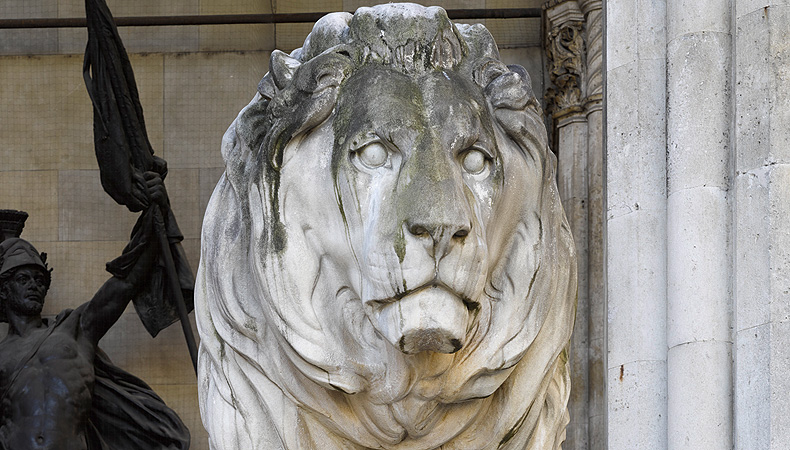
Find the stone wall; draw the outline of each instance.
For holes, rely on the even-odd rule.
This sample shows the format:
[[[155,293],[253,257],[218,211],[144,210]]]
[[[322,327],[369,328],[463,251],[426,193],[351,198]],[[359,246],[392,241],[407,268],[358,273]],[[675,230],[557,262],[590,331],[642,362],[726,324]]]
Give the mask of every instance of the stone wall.
[[[787,2],[749,1],[647,2],[611,0],[607,3],[607,114],[606,129],[608,317],[608,432],[610,448],[786,449],[790,425],[790,401],[786,393],[790,366],[790,253],[788,150],[788,79],[790,40],[786,31],[790,6]]]
[[[23,236],[48,255],[54,274],[44,313],[50,317],[64,308],[72,308],[90,299],[108,276],[103,265],[121,253],[136,218],[102,191],[93,149],[91,105],[82,80],[82,53],[88,36],[84,29],[0,30],[0,208],[26,210],[30,215]],[[120,28],[120,32],[130,56],[141,96],[148,132],[156,154],[167,159],[170,171],[166,184],[180,227],[185,236],[184,246],[194,272],[198,265],[202,216],[209,197],[223,170],[219,147],[223,132],[254,94],[259,80],[267,71],[270,52],[275,48],[289,51],[302,44],[311,24],[279,24]],[[144,379],[181,415],[193,434],[193,450],[207,449],[206,435],[200,422],[194,374],[180,328],[174,325],[152,340],[130,307],[101,343],[115,363]],[[128,1],[107,0],[115,17],[191,14],[223,14],[352,10],[372,2],[348,0],[341,1],[161,0]],[[482,20],[492,31],[506,62],[524,65],[532,76],[535,93],[545,90],[539,19]],[[83,17],[82,0],[6,0],[0,3],[0,18]],[[432,3],[449,8],[475,8],[540,7],[541,1],[497,0],[457,0]]]

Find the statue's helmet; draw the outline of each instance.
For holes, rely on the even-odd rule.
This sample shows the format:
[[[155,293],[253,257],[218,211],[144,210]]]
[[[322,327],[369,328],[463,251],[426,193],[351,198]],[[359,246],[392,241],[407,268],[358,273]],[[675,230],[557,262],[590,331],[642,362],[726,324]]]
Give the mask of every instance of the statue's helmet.
[[[51,271],[48,267],[46,261],[46,253],[39,253],[35,247],[24,239],[18,238],[10,238],[0,243],[0,283],[16,269],[25,266],[33,266],[39,268],[45,275],[46,284],[48,289],[51,281]],[[7,318],[5,312],[5,308],[0,305],[0,322],[7,322]]]

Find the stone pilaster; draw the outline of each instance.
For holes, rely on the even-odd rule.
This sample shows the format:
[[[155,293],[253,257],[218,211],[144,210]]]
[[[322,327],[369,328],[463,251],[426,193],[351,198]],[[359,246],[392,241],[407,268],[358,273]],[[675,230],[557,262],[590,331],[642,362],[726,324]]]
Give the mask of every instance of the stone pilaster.
[[[606,5],[606,223],[607,359],[607,412],[608,450],[667,449],[667,292],[666,112],[666,2],[639,2],[631,0],[607,0]]]
[[[734,261],[734,390],[734,449],[778,450],[786,448],[790,439],[790,324],[790,152],[790,66],[790,36],[787,31],[790,20],[790,5],[737,0],[734,9],[734,76],[733,83],[734,119],[733,137],[734,163],[733,179]]]
[[[547,111],[553,128],[554,148],[558,156],[558,183],[563,203],[575,241],[578,259],[578,307],[570,351],[572,386],[569,408],[571,419],[564,448],[573,449],[604,448],[605,444],[605,400],[603,350],[604,346],[604,319],[602,223],[603,208],[602,187],[602,96],[601,1],[552,0],[544,4],[548,72],[552,85],[546,92]],[[591,40],[596,47],[593,54],[587,52],[586,40]]]
[[[582,0],[580,5],[585,17],[585,30],[586,56],[583,105],[587,116],[587,177],[588,199],[588,297],[589,301],[588,330],[589,347],[588,356],[588,421],[589,449],[603,449],[607,447],[606,418],[606,360],[605,356],[606,342],[606,307],[604,245],[604,209],[603,168],[604,164],[603,145],[603,0]]]

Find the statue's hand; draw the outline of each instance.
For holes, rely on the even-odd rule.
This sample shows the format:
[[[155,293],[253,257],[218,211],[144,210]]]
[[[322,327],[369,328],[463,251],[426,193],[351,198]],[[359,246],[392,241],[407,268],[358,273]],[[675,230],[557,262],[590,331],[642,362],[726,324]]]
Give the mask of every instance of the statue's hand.
[[[168,204],[168,196],[161,176],[155,172],[150,171],[144,173],[143,176],[145,180],[147,192],[149,200],[161,206],[166,207]]]

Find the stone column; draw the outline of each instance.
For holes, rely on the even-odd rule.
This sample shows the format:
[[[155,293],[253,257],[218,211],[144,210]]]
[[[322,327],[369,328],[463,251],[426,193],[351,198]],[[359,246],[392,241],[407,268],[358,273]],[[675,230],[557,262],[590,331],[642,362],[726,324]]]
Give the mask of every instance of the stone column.
[[[731,65],[730,6],[729,0],[669,0],[667,8],[667,101],[668,245],[667,332],[668,358],[668,449],[704,448],[715,449],[732,449],[732,393],[731,282],[729,181],[730,155],[730,69]]]
[[[586,62],[585,67],[585,93],[584,108],[586,112],[588,133],[587,142],[588,246],[588,366],[588,437],[590,449],[606,449],[606,398],[605,375],[606,310],[604,276],[604,245],[603,222],[604,213],[603,180],[603,20],[603,2],[599,0],[583,0],[580,5],[585,17]]]
[[[546,95],[547,108],[554,124],[556,140],[554,144],[558,157],[558,185],[562,202],[567,216],[576,246],[578,266],[578,300],[575,323],[570,347],[569,358],[571,369],[571,392],[569,402],[570,422],[566,432],[565,449],[588,449],[589,342],[588,251],[588,216],[587,143],[588,137],[587,116],[583,106],[584,32],[584,15],[575,0],[553,0],[544,5],[547,35],[546,47],[549,64],[549,74],[553,87],[549,88]]]
[[[666,4],[662,1],[611,0],[606,2],[606,127],[605,131],[606,183],[606,235],[607,344],[608,448],[613,450],[664,449],[667,445],[667,421],[666,258],[667,254],[666,149]]]
[[[734,448],[741,450],[777,450],[786,448],[790,439],[790,94],[790,37],[788,30],[790,7],[786,2],[759,2],[740,0],[735,2],[734,67],[734,196],[734,261],[735,337]]]

